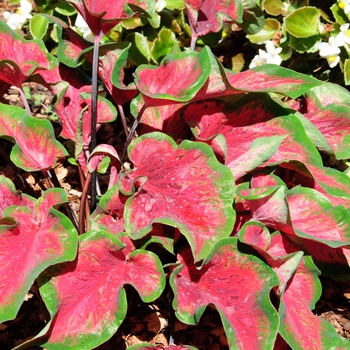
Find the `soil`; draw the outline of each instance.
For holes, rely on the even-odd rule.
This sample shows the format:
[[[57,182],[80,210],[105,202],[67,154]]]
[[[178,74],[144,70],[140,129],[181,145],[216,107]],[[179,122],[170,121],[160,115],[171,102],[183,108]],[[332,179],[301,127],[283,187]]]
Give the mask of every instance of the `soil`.
[[[192,326],[184,324],[177,320],[171,310],[167,310],[168,302],[161,298],[150,304],[143,303],[131,286],[128,290],[128,313],[122,325],[111,339],[96,349],[104,350],[111,349],[125,349],[131,345],[146,341],[166,347],[172,340],[174,344],[191,345],[198,349],[219,350],[228,350],[228,344],[219,314],[215,308],[208,306],[198,325]],[[0,324],[0,349],[5,350],[10,349],[32,338],[46,326],[45,317],[46,311],[35,282],[27,294],[27,297],[15,319],[4,323]],[[338,334],[350,340],[350,281],[338,282],[326,277],[321,278],[323,290],[322,296],[316,305],[314,313],[332,324]],[[4,151],[0,157],[0,174],[4,174],[13,181],[18,189],[37,197],[48,187],[48,183],[40,173],[28,173],[12,168],[7,159],[12,146],[9,142],[0,139],[0,145]],[[61,162],[56,165],[55,171],[60,184],[68,193],[70,207],[75,217],[79,208],[81,193],[75,168],[67,162]],[[52,94],[44,87],[35,83],[27,83],[31,95],[30,104],[34,115],[41,118],[51,117],[54,112],[52,108]],[[115,130],[122,130],[121,125],[114,123],[104,126],[98,133],[100,138],[119,149],[124,142],[119,135],[115,135]],[[3,96],[9,104],[16,105],[23,107],[18,91],[11,89]],[[15,9],[17,5],[10,5],[10,0],[2,0],[0,4],[0,20],[4,10],[10,11]],[[23,186],[23,180],[30,185],[28,189]],[[42,349],[37,346],[32,346],[28,349]],[[103,178],[100,179],[103,187]]]

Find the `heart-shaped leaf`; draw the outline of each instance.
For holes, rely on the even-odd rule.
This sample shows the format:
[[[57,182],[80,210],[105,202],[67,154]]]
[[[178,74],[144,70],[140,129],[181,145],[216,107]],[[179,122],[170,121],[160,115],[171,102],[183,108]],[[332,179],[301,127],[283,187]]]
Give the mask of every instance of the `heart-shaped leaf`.
[[[232,207],[234,192],[234,184],[232,175],[229,169],[217,161],[211,149],[206,145],[185,140],[178,147],[168,135],[155,132],[141,136],[130,144],[128,151],[130,160],[134,165],[134,170],[125,176],[122,180],[122,186],[130,186],[130,179],[137,191],[126,203],[124,219],[126,224],[126,230],[132,238],[140,238],[152,230],[152,222],[159,222],[179,228],[189,241],[196,261],[204,259],[215,242],[222,238],[230,235],[235,217]]]
[[[208,257],[204,261],[200,270],[195,267],[190,249],[184,250],[178,256],[180,265],[173,268],[170,281],[175,296],[173,304],[178,318],[188,324],[197,324],[207,305],[212,304],[216,307],[221,317],[230,348],[235,349],[272,349],[276,337],[279,320],[269,298],[269,294],[272,288],[278,284],[278,280],[272,269],[256,257],[240,253],[237,248],[237,238],[226,238],[217,243]]]
[[[0,203],[0,217],[2,217],[4,210],[10,206],[26,206],[33,210],[34,207],[33,200],[31,197],[24,195],[22,196],[16,189],[12,181],[3,175],[0,175],[0,198],[4,198]]]
[[[222,27],[224,22],[241,22],[242,18],[242,5],[240,1],[234,0],[229,1],[217,0],[205,0],[201,1],[193,0],[185,0],[185,7],[192,30],[197,37],[202,36],[211,32],[218,32]]]
[[[85,107],[91,105],[91,85],[84,84],[84,77],[74,70],[68,68],[61,71],[62,78],[65,80],[56,85],[53,90],[56,94],[55,108],[62,125],[61,136],[71,140],[74,142],[80,142],[78,135],[79,117]],[[101,124],[115,120],[117,113],[116,109],[111,102],[101,96],[98,96],[97,111],[98,109],[97,122],[97,127],[100,128]],[[82,121],[82,142],[85,147],[89,146],[91,134],[91,109],[89,108],[83,112]]]
[[[6,23],[0,20],[0,79],[11,85],[19,87],[30,77],[41,70],[51,69],[57,64],[57,60],[47,52],[45,45],[41,40],[26,40],[10,29]]]
[[[139,293],[144,302],[150,302],[159,297],[165,287],[165,279],[161,263],[156,255],[148,251],[134,250],[132,243],[128,238],[120,235],[117,237],[104,231],[87,232],[80,237],[78,255],[74,262],[57,265],[45,271],[39,278],[40,292],[51,316],[51,321],[46,343],[42,345],[48,349],[54,349],[62,347],[73,349],[94,348],[106,341],[114,334],[124,319],[127,309],[126,293],[123,286],[130,283]]]
[[[266,95],[258,95],[252,94],[242,98],[235,103],[229,104],[219,100],[214,100],[200,101],[190,104],[183,109],[183,117],[189,124],[198,140],[203,140],[213,147],[214,151],[219,155],[224,158],[227,165],[235,165],[238,158],[248,152],[254,141],[259,137],[285,136],[278,149],[264,164],[276,164],[294,159],[306,163],[321,165],[322,161],[320,156],[316,148],[308,138],[298,118],[293,115],[288,115],[288,112],[276,104]],[[226,144],[224,150],[218,147],[215,136],[220,134],[224,136]]]
[[[0,243],[1,247],[0,256],[0,300],[1,310],[0,321],[6,321],[15,317],[29,289],[39,274],[49,266],[74,259],[76,254],[77,242],[77,232],[69,219],[52,207],[56,206],[68,200],[64,191],[58,188],[47,190],[41,198],[36,202],[28,197],[21,203],[18,197],[11,195],[8,204],[12,205],[3,211],[3,219],[0,219]],[[17,204],[26,204],[30,199],[32,208]],[[4,187],[0,186],[0,191],[3,192]]]
[[[181,113],[183,106],[184,108],[185,103],[173,103],[175,104],[170,104],[152,107],[145,109],[140,120],[140,126],[139,133],[140,135],[155,131],[159,131],[164,133],[170,136],[175,140],[184,139],[191,133],[187,124],[181,117]],[[143,105],[142,102],[143,102],[142,95],[138,95],[141,98],[135,99],[137,111],[134,111],[138,114],[141,110]]]
[[[294,70],[284,68],[274,64],[266,64],[238,73],[226,71],[228,79],[233,88],[238,90],[256,92],[278,92],[292,98],[297,98],[312,88],[322,84],[322,82],[303,74],[292,71]]]
[[[325,349],[334,347],[337,348],[345,349],[344,344],[349,347],[349,342],[340,337],[330,323],[318,317],[311,312],[314,308],[316,302],[321,295],[321,284],[318,278],[319,272],[309,256],[304,256],[294,275],[292,281],[288,286],[281,297],[279,310],[280,324],[279,332],[282,336],[293,349]]]
[[[233,160],[227,165],[231,170],[234,176],[235,180],[239,179],[250,171],[255,169],[269,159],[270,159],[273,154],[276,153],[283,140],[288,136],[286,135],[279,136],[275,136],[256,138],[252,143],[248,151]]]
[[[25,111],[19,107],[0,104],[1,111],[0,114],[0,136],[9,136],[15,139],[16,143],[13,147],[11,153],[11,160],[19,167],[27,171],[36,171],[50,168],[54,166],[58,158],[66,157],[67,153],[65,149],[55,138],[54,130],[52,125],[47,119],[38,119],[27,115]]]
[[[347,191],[350,187],[350,178],[345,174],[336,169],[310,164],[305,165],[298,162],[291,161],[291,162],[282,164],[283,168],[294,170],[300,174],[295,173],[295,184],[299,184],[316,190],[324,195],[334,206],[341,205],[348,209],[350,206],[350,193]]]
[[[265,250],[269,247],[270,243],[270,233],[264,224],[258,221],[250,220],[249,222],[245,223],[239,233],[239,240],[244,243],[257,247],[261,250]]]
[[[132,83],[127,86],[125,85],[124,80],[125,75],[124,72],[124,67],[126,66],[128,57],[128,52],[130,48],[130,44],[126,43],[120,43],[119,46],[121,47],[107,52],[104,56],[100,57],[99,64],[99,75],[112,97],[115,102],[120,106],[134,98],[138,92],[136,88],[134,83]]]
[[[135,83],[140,92],[142,93],[147,106],[152,106],[170,104],[166,100],[185,102],[190,101],[204,84],[208,78],[211,70],[211,55],[209,50],[206,46],[200,53],[189,51],[176,54],[168,54],[161,63],[159,67],[142,65],[136,69]]]
[[[107,169],[101,171],[100,167],[103,160],[108,159],[108,167],[110,167],[110,173],[109,171],[110,178],[109,182],[108,189],[116,185],[119,180],[119,172],[121,167],[120,162],[119,156],[117,152],[111,145],[105,144],[99,144],[93,151],[90,156],[88,160],[87,167],[88,171],[92,173],[93,171],[97,170],[98,172],[105,173]]]
[[[57,56],[60,61],[61,62],[70,67],[78,67],[80,58],[91,46],[93,44],[87,41],[68,26],[57,25],[57,30],[56,28],[58,39],[58,45]]]
[[[287,203],[285,199],[286,195],[285,186],[274,186],[270,187],[253,189],[248,188],[248,183],[243,183],[237,187],[237,195],[244,200],[244,204],[249,208],[253,219],[271,227],[289,232],[291,229]]]
[[[350,152],[349,148],[350,138],[349,134],[350,132],[350,120],[349,107],[332,104],[323,109],[319,109],[312,113],[303,114],[312,124],[316,126],[331,147],[337,159],[346,159],[350,158]]]
[[[137,0],[121,0],[116,3],[112,0],[108,0],[103,2],[84,0],[66,0],[73,5],[82,16],[95,36],[100,37],[107,33],[121,21],[131,17],[140,15],[150,16],[154,13],[155,7],[154,1],[146,0],[141,1]]]
[[[292,225],[296,235],[302,237],[317,241],[328,245],[333,248],[350,245],[350,213],[341,206],[335,207],[320,193],[312,189],[300,187],[295,187],[288,192],[286,199],[288,204],[290,215]]]

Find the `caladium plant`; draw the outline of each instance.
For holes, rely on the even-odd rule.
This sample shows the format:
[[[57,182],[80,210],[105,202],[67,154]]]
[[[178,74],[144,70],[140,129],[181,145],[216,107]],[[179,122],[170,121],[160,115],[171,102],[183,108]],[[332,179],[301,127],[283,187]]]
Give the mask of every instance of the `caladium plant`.
[[[313,309],[321,294],[321,274],[337,280],[350,280],[350,180],[348,174],[350,115],[348,90],[270,63],[237,73],[224,67],[208,45],[196,51],[184,47],[179,35],[179,25],[192,27],[192,37],[187,38],[192,48],[201,36],[220,31],[225,22],[246,28],[241,22],[250,7],[247,1],[199,1],[185,1],[182,6],[166,3],[169,9],[159,10],[154,1],[105,1],[69,0],[86,21],[96,38],[94,49],[61,19],[42,14],[57,29],[57,54],[49,52],[41,40],[25,40],[0,21],[0,40],[3,46],[13,43],[11,48],[0,50],[0,84],[2,93],[12,84],[21,90],[24,82],[33,81],[43,83],[53,94],[59,124],[31,115],[29,105],[24,101],[27,110],[6,104],[5,98],[0,105],[0,137],[13,143],[8,161],[20,172],[42,172],[55,185],[55,164],[67,157],[78,168],[82,192],[78,225],[60,211],[60,205],[68,200],[62,188],[46,188],[38,199],[16,190],[10,179],[0,175],[0,323],[15,318],[32,284],[37,282],[42,300],[47,309],[46,325],[40,333],[19,346],[23,348],[35,344],[47,349],[93,349],[111,339],[126,318],[131,285],[144,303],[156,303],[161,297],[169,302],[170,314],[189,326],[198,323],[207,307],[216,309],[220,316],[230,349],[349,349],[349,341],[339,336],[331,325],[314,314]],[[158,35],[153,48],[154,63],[137,66],[131,55],[141,49],[137,40],[125,41],[136,36],[137,23],[142,23],[144,31],[169,30],[179,41],[164,51]],[[115,134],[124,134],[124,144],[114,147],[100,135],[99,144],[91,149],[94,106],[97,113],[97,129],[109,124]],[[90,177],[95,171],[109,175],[107,189],[98,197],[90,190],[90,201],[99,200],[92,214],[87,209]],[[130,349],[194,349],[190,344],[175,344],[171,333],[168,344],[158,345],[147,343],[133,345]],[[175,8],[186,11],[189,23],[166,24]],[[111,42],[113,31],[120,31],[120,43]],[[123,126],[115,122],[118,110]],[[333,158],[342,166],[329,166]]]

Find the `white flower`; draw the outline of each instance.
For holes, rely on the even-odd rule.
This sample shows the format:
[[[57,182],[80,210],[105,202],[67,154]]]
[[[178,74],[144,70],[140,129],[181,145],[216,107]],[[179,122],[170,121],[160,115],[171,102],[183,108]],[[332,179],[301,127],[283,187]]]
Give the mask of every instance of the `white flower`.
[[[340,29],[340,33],[336,36],[336,41],[338,44],[338,46],[343,46],[346,44],[350,44],[350,30],[349,28],[350,24],[348,23],[341,25]]]
[[[350,0],[340,0],[340,1],[338,0],[338,4],[339,8],[341,8],[347,16],[350,12]]]
[[[20,0],[20,7],[17,9],[16,13],[11,13],[7,11],[3,12],[3,16],[7,21],[8,26],[13,30],[18,31],[22,29],[22,27],[27,20],[32,18],[31,14],[30,14],[32,10],[32,6],[30,2],[27,0]]]
[[[164,0],[157,0],[155,10],[157,12],[161,12],[166,6],[166,1]]]
[[[254,67],[259,66],[266,63],[267,55],[267,53],[263,50],[259,49],[259,54],[254,57],[249,66],[249,68],[253,68]]]
[[[75,23],[75,27],[79,29],[85,40],[86,40],[93,43],[94,41],[94,35],[87,24],[82,16],[78,13]]]
[[[265,45],[266,51],[259,49],[259,54],[255,56],[249,66],[249,68],[253,68],[254,67],[259,66],[265,63],[269,63],[279,65],[282,63],[282,59],[279,54],[282,50],[282,48],[276,48],[272,41],[267,41]]]
[[[340,57],[339,56],[340,50],[339,46],[341,46],[344,44],[342,40],[339,36],[335,37],[330,36],[328,43],[322,42],[319,46],[319,55],[324,58],[326,58],[328,63],[330,67],[331,68],[335,67],[339,62],[340,61]]]

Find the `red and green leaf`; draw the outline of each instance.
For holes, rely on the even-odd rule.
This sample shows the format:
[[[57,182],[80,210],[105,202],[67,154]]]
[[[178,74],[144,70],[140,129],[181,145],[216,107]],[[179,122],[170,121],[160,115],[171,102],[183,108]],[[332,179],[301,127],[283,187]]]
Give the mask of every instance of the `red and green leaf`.
[[[139,133],[140,135],[155,131],[159,131],[165,133],[170,136],[175,140],[181,139],[185,139],[190,133],[188,125],[182,120],[181,115],[181,110],[185,104],[181,103],[163,105],[162,106],[150,107],[145,110],[144,111],[140,120],[140,126]],[[139,113],[142,107],[142,96],[139,102],[137,108]]]
[[[350,213],[342,206],[333,207],[327,198],[317,191],[312,189],[300,187],[295,187],[287,193],[287,201],[290,214],[290,218],[294,231],[297,236],[317,241],[328,245],[333,248],[349,245],[350,241]]]
[[[185,6],[188,18],[193,32],[192,35],[201,36],[205,35],[211,32],[217,32],[221,30],[223,26],[223,23],[230,22],[241,22],[243,10],[241,2],[238,0],[222,1],[224,0],[204,0],[200,1],[192,0],[185,0]]]
[[[189,241],[196,261],[203,259],[217,240],[230,235],[233,225],[235,216],[232,207],[234,192],[234,184],[232,175],[229,169],[217,161],[211,149],[206,145],[185,140],[178,147],[168,135],[154,132],[140,137],[131,143],[129,147],[129,158],[134,165],[134,170],[128,175],[137,191],[126,203],[125,214],[126,230],[132,238],[140,238],[152,230],[152,222],[159,222],[179,228]],[[122,178],[129,188],[130,180]]]
[[[237,248],[237,238],[226,238],[217,243],[208,257],[204,261],[200,270],[195,267],[190,249],[183,250],[178,257],[180,266],[174,266],[170,279],[170,283],[174,292],[175,298],[173,303],[178,319],[188,324],[197,324],[208,304],[213,304],[220,314],[230,347],[234,349],[272,349],[276,337],[279,320],[269,298],[269,294],[272,288],[278,284],[277,277],[270,267],[254,256],[240,253]]]
[[[51,23],[56,25],[56,30],[58,41],[58,45],[57,56],[59,61],[70,67],[76,67],[79,63],[79,58],[81,54],[93,44],[87,41],[81,36],[75,32],[72,28],[59,18],[42,13],[37,15],[44,17],[47,22]]]
[[[142,65],[136,69],[135,83],[138,89],[142,93],[146,106],[156,106],[168,104],[172,101],[183,102],[187,102],[191,100],[205,83],[209,76],[211,69],[211,55],[209,49],[205,47],[200,53],[189,51],[168,55],[164,58],[159,67],[153,66]]]
[[[47,341],[43,346],[48,349],[55,349],[59,346],[72,349],[93,348],[108,340],[116,331],[122,322],[126,314],[127,306],[126,294],[123,285],[130,284],[135,288],[144,302],[150,302],[159,297],[165,287],[165,278],[161,264],[157,256],[151,252],[140,250],[134,250],[132,243],[127,237],[111,235],[104,231],[88,232],[80,237],[78,255],[74,262],[57,265],[46,271],[39,277],[40,292],[51,316],[51,323],[47,335]]]
[[[17,191],[12,181],[3,175],[0,175],[0,198],[3,198],[0,202],[0,217],[2,217],[4,210],[10,206],[26,206],[31,209],[35,208],[34,207],[34,200],[30,197],[26,195],[22,195],[21,193]]]
[[[47,119],[40,119],[29,116],[22,108],[1,104],[0,121],[0,136],[8,136],[13,138],[16,142],[12,149],[10,157],[13,162],[19,167],[27,171],[36,171],[50,168],[54,166],[57,159],[65,157],[67,153],[63,146],[56,140],[52,124]]]
[[[67,200],[65,192],[60,189],[49,189],[36,203],[35,208],[31,209],[27,206],[19,205],[12,205],[2,212],[3,217],[0,221],[0,289],[1,321],[13,319],[16,315],[29,289],[39,274],[49,266],[75,259],[77,244],[77,233],[70,220],[53,208]],[[29,198],[22,203],[18,203],[18,199],[13,200],[13,204],[24,204]]]
[[[259,137],[285,136],[278,149],[265,163],[265,165],[279,164],[284,161],[299,160],[304,163],[318,164],[322,164],[321,158],[317,150],[307,136],[300,121],[293,115],[288,114],[286,110],[277,105],[266,95],[256,95],[252,94],[242,98],[236,103],[230,104],[217,100],[200,101],[190,104],[184,108],[183,113],[184,118],[192,128],[194,134],[197,139],[204,141],[213,147],[214,151],[221,157],[226,157],[226,164],[233,164],[236,159],[248,152],[253,143]],[[225,150],[217,146],[216,135],[223,135],[226,141]]]
[[[148,11],[151,15],[154,11],[155,2],[148,0],[141,1],[139,0],[123,0],[116,2],[112,0],[103,1],[75,0],[68,0],[78,11],[82,16],[95,36],[100,37],[107,33],[114,27],[123,20],[136,16],[143,15],[147,16]]]
[[[274,289],[277,295],[278,296],[282,295],[287,285],[288,281],[292,279],[295,272],[299,265],[304,254],[301,247],[296,244],[289,242],[288,239],[277,231],[271,235],[265,226],[258,222],[251,221],[245,224],[242,228],[239,234],[239,240],[246,244],[250,245],[255,250],[262,256],[271,268],[273,268],[279,279],[279,287]]]
[[[306,256],[302,260],[282,296],[280,300],[279,314],[281,322],[279,332],[289,345],[294,349],[321,349],[340,348],[345,349],[345,341],[349,347],[349,343],[340,337],[330,323],[320,318],[312,313],[316,302],[321,295],[321,284],[318,278],[319,271],[312,261],[311,257]]]
[[[318,128],[318,129],[326,139],[337,159],[346,159],[350,158],[350,152],[349,148],[350,138],[349,134],[350,132],[350,119],[349,106],[329,105],[327,107],[311,113],[305,113],[304,116]]]
[[[81,55],[93,45],[93,44],[87,41],[81,36],[68,26],[66,24],[65,26],[57,25],[56,29],[58,38],[58,45],[57,56],[60,61],[66,65],[73,68],[78,66]]]
[[[344,87],[340,85],[329,82],[323,82],[322,84],[309,90],[309,91],[305,93],[307,113],[312,113],[318,110],[326,107],[330,105],[349,106],[349,91]]]
[[[243,183],[237,187],[237,193],[238,197],[242,198],[244,203],[249,210],[253,219],[278,230],[283,230],[289,232],[291,229],[290,219],[286,199],[286,190],[284,186],[261,187],[256,189],[249,188],[248,183]]]
[[[249,92],[274,92],[281,93],[292,98],[296,98],[302,95],[312,88],[321,85],[322,82],[308,76],[274,64],[266,64],[238,73],[234,73],[226,69],[227,77],[233,89]]]
[[[277,151],[282,142],[288,135],[283,135],[279,136],[274,136],[257,138],[252,142],[250,147],[248,151],[233,160],[227,165],[231,170],[235,179],[236,180],[242,177],[262,164],[269,160]]]
[[[9,28],[5,22],[0,21],[0,80],[12,85],[19,87],[30,77],[41,70],[45,70],[53,68],[57,63],[56,59],[48,53],[43,42],[39,40],[26,40]]]
[[[119,172],[121,168],[121,163],[117,152],[113,146],[106,144],[99,144],[93,151],[90,156],[88,160],[87,167],[88,171],[92,173],[92,172],[96,170],[100,173],[105,173],[107,169],[104,167],[110,167],[109,176],[110,176],[109,180],[108,189],[112,187],[118,183],[119,179]],[[107,164],[103,164],[106,159],[108,160]]]
[[[124,80],[125,75],[124,70],[127,63],[128,56],[128,52],[130,48],[130,43],[119,43],[119,47],[113,50],[107,52],[104,56],[100,57],[99,64],[99,75],[113,99],[117,105],[122,105],[132,99],[136,96],[138,92],[134,83],[132,83],[127,86],[125,85]]]
[[[53,90],[56,95],[55,108],[62,125],[61,136],[74,142],[80,142],[78,131],[80,115],[86,106],[90,107],[91,103],[91,85],[86,84],[84,77],[78,72],[68,68],[61,71],[63,81],[56,85]],[[98,128],[100,128],[101,124],[115,120],[117,113],[115,108],[110,101],[98,95],[98,102],[97,106],[98,112],[97,118]],[[86,147],[90,144],[91,124],[91,108],[87,108],[83,113],[82,120],[82,144]]]
[[[342,205],[347,209],[350,207],[350,195],[348,190],[350,187],[350,180],[348,176],[336,169],[316,165],[308,164],[305,165],[298,162],[291,161],[291,162],[281,164],[282,167],[296,171],[294,175],[294,185],[300,185],[314,189],[326,196],[331,203],[335,206]]]

